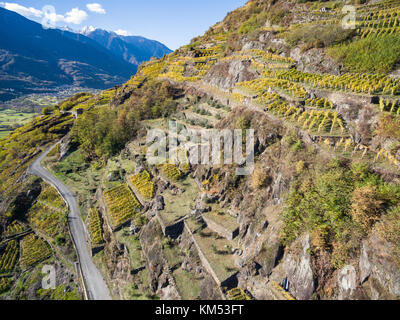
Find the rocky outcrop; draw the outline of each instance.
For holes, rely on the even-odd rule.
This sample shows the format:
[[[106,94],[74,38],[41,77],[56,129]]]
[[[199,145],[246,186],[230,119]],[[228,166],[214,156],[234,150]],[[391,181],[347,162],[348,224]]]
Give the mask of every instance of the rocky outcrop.
[[[124,174],[118,170],[114,170],[112,171],[108,174],[106,178],[108,180],[106,181],[112,182],[116,182],[121,180],[122,178],[121,173]]]
[[[61,139],[60,143],[59,152],[59,156],[58,161],[62,161],[64,158],[68,156],[73,149],[74,147],[74,143],[73,145],[72,140],[69,133],[68,135],[67,135]]]
[[[175,283],[170,271],[170,267],[165,258],[163,252],[163,247],[161,242],[162,234],[161,228],[155,219],[152,219],[149,223],[144,226],[140,234],[140,241],[146,261],[146,268],[148,273],[150,288],[153,292],[159,295],[161,299],[175,300],[180,299]]]
[[[327,73],[335,75],[340,75],[341,66],[336,63],[335,60],[325,54],[323,49],[314,48],[309,50],[305,52],[301,52],[300,48],[296,47],[290,51],[290,57],[297,62],[297,69],[304,72],[317,73]]]
[[[140,241],[144,254],[146,258],[146,268],[149,274],[149,280],[151,284],[152,289],[155,293],[158,287],[158,279],[162,276],[164,268],[164,260],[162,246],[160,241],[156,241],[160,235],[160,228],[156,221],[152,219],[147,225],[143,227],[141,234]]]
[[[339,300],[343,300],[350,299],[357,286],[357,275],[355,267],[350,265],[347,265],[339,271],[338,276],[338,287],[339,291],[338,298]]]
[[[283,259],[283,269],[290,283],[290,292],[297,300],[308,300],[312,297],[315,288],[313,272],[311,265],[311,257],[309,253],[310,245],[310,235],[305,235],[294,242],[289,251],[285,255]]]
[[[265,44],[262,43],[258,41],[245,41],[242,48],[243,51],[255,49],[262,50],[266,49],[265,48]]]
[[[226,61],[218,63],[211,68],[204,79],[205,82],[211,85],[219,87],[223,89],[228,89],[234,87],[236,83],[244,81],[252,80],[258,77],[257,73],[249,69],[252,62],[248,61],[232,60],[234,61]]]
[[[387,298],[389,294],[393,298],[400,298],[400,269],[393,259],[392,251],[392,245],[381,239],[378,235],[374,234],[367,239],[363,241],[359,263],[359,267],[360,271],[359,280],[360,283],[366,283],[366,285],[370,290],[370,298],[377,299]]]
[[[273,49],[281,51],[285,51],[287,50],[287,46],[286,42],[282,39],[276,37],[274,32],[270,31],[265,31],[267,32],[262,32],[259,37],[259,42],[260,42],[267,47],[273,48]]]

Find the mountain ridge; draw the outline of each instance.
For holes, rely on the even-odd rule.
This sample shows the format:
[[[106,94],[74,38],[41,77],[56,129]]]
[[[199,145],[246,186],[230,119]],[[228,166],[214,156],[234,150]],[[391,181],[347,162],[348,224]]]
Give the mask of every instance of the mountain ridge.
[[[164,47],[157,42],[157,46],[161,48],[161,51],[156,49],[150,53],[138,45],[126,45],[124,52],[129,59],[124,59],[122,54],[118,55],[102,44],[82,34],[71,32],[67,30],[53,29],[45,29],[39,24],[13,12],[0,7],[0,22],[2,26],[0,33],[0,100],[7,100],[17,97],[22,94],[46,92],[46,88],[52,88],[63,85],[69,85],[85,87],[96,89],[104,89],[123,83],[136,73],[138,63],[150,58],[152,54],[158,54],[162,56]],[[136,49],[138,58],[134,59]]]
[[[137,66],[153,57],[160,58],[164,55],[171,53],[173,51],[158,41],[154,40],[150,40],[141,36],[123,36],[111,31],[98,28],[94,29],[90,29],[82,32],[81,33],[95,41],[116,55],[128,62]]]

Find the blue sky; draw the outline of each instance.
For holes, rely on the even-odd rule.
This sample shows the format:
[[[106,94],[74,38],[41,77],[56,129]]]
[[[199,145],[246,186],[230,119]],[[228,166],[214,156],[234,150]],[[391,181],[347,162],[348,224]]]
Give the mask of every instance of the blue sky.
[[[176,49],[181,46],[188,43],[193,37],[203,34],[208,28],[224,18],[227,13],[245,4],[248,0],[124,0],[90,0],[86,1],[68,0],[51,1],[47,0],[18,0],[14,2],[0,1],[0,5],[23,15],[32,20],[41,22],[44,17],[50,18],[58,27],[67,26],[75,30],[79,30],[85,26],[92,26],[117,32],[121,34],[139,35],[162,42],[172,49]],[[49,9],[43,10],[46,5],[53,6],[57,12],[53,12]]]

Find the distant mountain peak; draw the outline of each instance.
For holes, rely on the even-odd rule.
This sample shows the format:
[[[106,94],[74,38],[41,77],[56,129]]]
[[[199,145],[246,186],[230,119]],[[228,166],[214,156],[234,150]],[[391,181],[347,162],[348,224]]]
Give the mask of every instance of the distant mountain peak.
[[[93,26],[86,26],[82,28],[79,32],[80,34],[87,35],[96,30],[98,29]]]
[[[173,51],[158,41],[148,39],[141,36],[125,36],[118,33],[119,32],[105,30],[98,28],[90,27],[86,27],[80,31],[81,33],[93,40],[117,56],[130,63],[138,67],[142,62],[150,60],[153,57],[160,58],[164,55],[171,53]]]
[[[75,33],[77,32],[73,29],[67,26],[64,26],[56,28],[63,31],[64,31],[73,32],[71,33]]]

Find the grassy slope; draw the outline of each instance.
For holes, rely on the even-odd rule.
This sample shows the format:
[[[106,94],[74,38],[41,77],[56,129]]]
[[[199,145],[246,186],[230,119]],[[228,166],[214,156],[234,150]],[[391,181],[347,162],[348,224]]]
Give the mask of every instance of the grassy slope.
[[[0,110],[0,138],[6,137],[9,133],[13,132],[11,128],[15,128],[26,124],[34,118],[37,114],[35,113],[26,113],[17,111],[10,109],[6,109],[4,110]],[[9,128],[5,128],[6,125]]]

